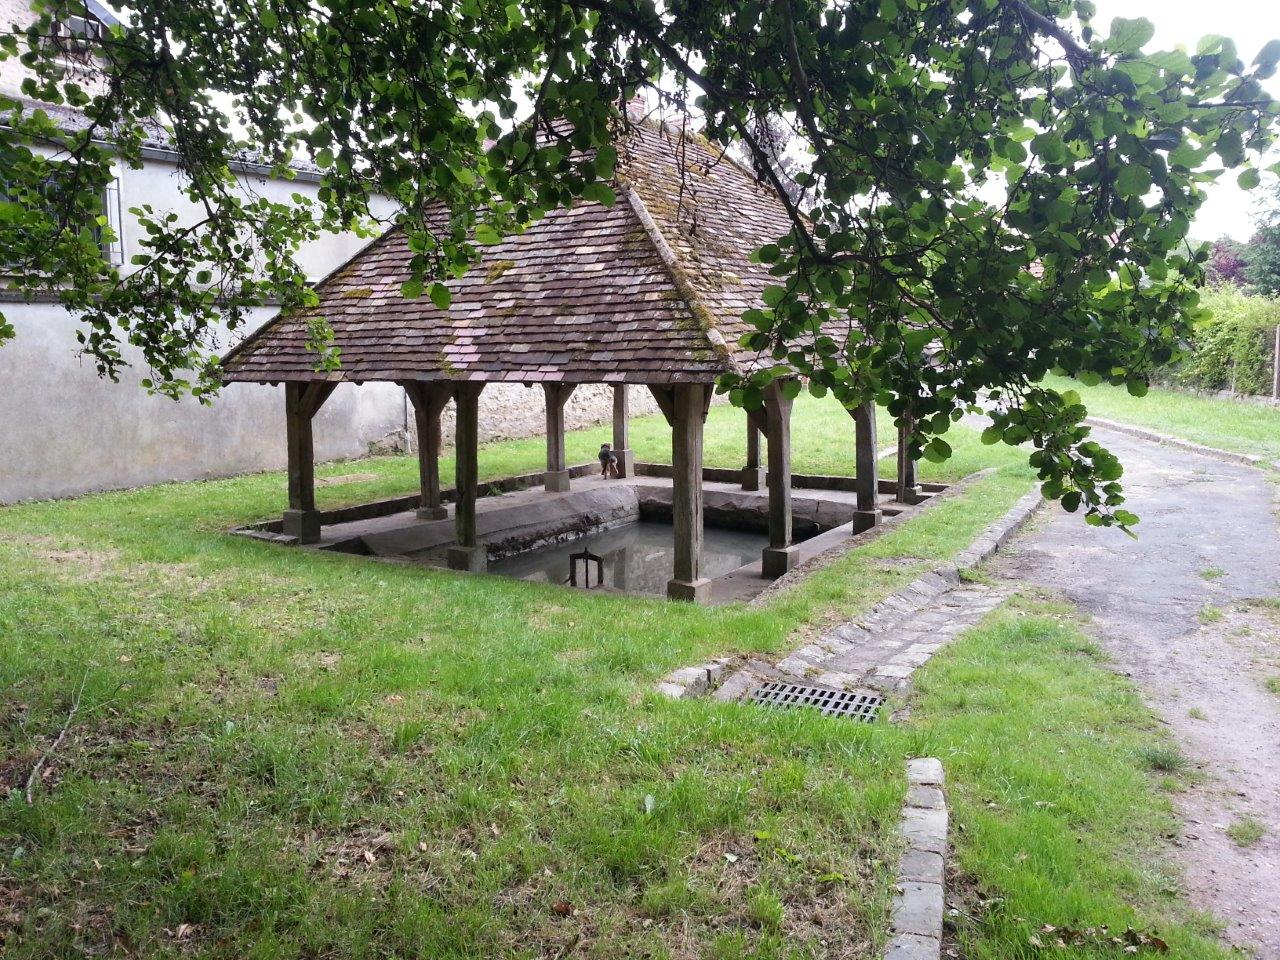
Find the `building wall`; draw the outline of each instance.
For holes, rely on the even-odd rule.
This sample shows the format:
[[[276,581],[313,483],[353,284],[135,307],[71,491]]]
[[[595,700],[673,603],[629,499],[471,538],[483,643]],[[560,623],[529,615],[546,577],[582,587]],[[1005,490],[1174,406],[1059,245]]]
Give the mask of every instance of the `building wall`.
[[[78,355],[77,320],[55,303],[0,302],[0,309],[16,328],[16,340],[0,348],[0,503],[65,496],[169,481],[212,478],[285,466],[283,388],[251,384],[230,384],[210,406],[147,395],[140,383],[146,371],[129,367],[118,384],[98,378],[92,364]],[[315,428],[318,459],[362,456],[374,444],[382,450],[405,444],[406,410],[403,391],[390,384],[342,385],[319,412]],[[188,223],[199,213],[182,194],[179,168],[166,160],[151,158],[140,169],[118,168],[119,209],[108,211],[119,236],[124,270],[140,248],[141,230],[126,210],[144,202],[175,211]],[[481,399],[481,431],[484,441],[542,434],[545,425],[542,390],[503,384],[488,387]],[[368,239],[348,233],[323,237],[300,250],[299,261],[310,278],[319,279],[358,251]],[[610,417],[612,390],[602,386],[579,387],[565,410],[570,427],[581,427]],[[243,189],[286,202],[295,191],[313,196],[317,186],[303,179],[285,182],[247,175],[241,181]],[[0,0],[0,27],[29,22],[29,0]],[[15,58],[0,61],[0,92],[17,94],[24,71]],[[249,328],[214,345],[220,353],[273,314],[271,309],[258,310]],[[639,414],[657,410],[646,390],[632,389],[632,410]],[[446,439],[452,435],[452,406],[446,412]]]

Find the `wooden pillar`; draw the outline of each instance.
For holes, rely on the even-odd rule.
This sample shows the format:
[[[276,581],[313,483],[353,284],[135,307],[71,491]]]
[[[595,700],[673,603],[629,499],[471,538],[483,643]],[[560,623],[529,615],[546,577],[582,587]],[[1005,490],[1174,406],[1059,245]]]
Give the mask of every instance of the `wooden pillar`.
[[[910,457],[909,440],[914,421],[910,414],[905,414],[898,431],[897,458],[897,491],[896,498],[900,503],[911,504],[919,503],[921,497],[916,472],[916,462]]]
[[[854,532],[860,532],[882,522],[882,513],[878,507],[878,465],[876,407],[874,401],[868,401],[850,411],[855,423],[855,485],[857,501],[854,523]]]
[[[445,383],[406,382],[404,387],[414,409],[417,432],[421,497],[417,515],[419,519],[434,520],[447,518],[447,510],[442,504],[439,471],[439,459],[442,442],[441,433],[441,415],[450,398],[451,388]]]
[[[630,445],[629,420],[629,400],[627,384],[616,384],[613,389],[613,434],[612,447],[618,461],[618,473],[620,478],[635,476],[635,457]]]
[[[1276,400],[1280,400],[1280,325],[1277,325],[1274,332],[1273,359],[1273,375],[1272,398]]]
[[[766,473],[761,464],[760,451],[760,437],[761,431],[758,419],[749,412],[747,418],[747,454],[746,463],[742,472],[742,488],[747,491],[758,491],[764,489],[766,485]]]
[[[781,382],[774,382],[765,390],[764,429],[767,447],[767,469],[769,546],[764,549],[762,556],[762,573],[766,578],[777,579],[798,563],[798,554],[792,543],[792,507],[790,429],[792,401],[783,391]]]
[[[283,533],[296,537],[299,543],[315,543],[320,539],[321,525],[319,512],[316,508],[314,490],[314,464],[313,417],[337,385],[326,381],[306,382],[289,382],[285,384],[288,476],[288,507],[283,514]]]
[[[681,384],[674,387],[671,399],[673,442],[673,530],[675,559],[673,577],[669,582],[667,591],[670,598],[699,602],[707,600],[710,593],[710,581],[701,575],[703,532],[702,466],[704,427],[709,386],[705,384]]]
[[[451,569],[481,572],[487,568],[487,549],[478,542],[476,514],[478,483],[478,404],[483,382],[466,382],[457,384],[454,389],[456,409],[455,459],[456,463],[455,474],[457,497],[455,509],[456,543],[447,550],[447,563]]]
[[[553,383],[544,383],[546,416],[547,469],[544,475],[544,486],[547,492],[567,492],[570,488],[570,478],[566,459],[564,406],[575,388],[575,384]]]

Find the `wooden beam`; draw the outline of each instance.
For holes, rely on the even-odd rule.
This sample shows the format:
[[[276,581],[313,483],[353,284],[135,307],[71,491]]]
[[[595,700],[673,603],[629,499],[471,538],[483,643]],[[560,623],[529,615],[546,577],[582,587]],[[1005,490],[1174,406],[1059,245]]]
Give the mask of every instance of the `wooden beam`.
[[[909,443],[910,435],[914,425],[914,419],[907,413],[898,429],[897,460],[897,488],[896,499],[901,503],[912,504],[920,501],[920,489],[918,485],[915,461],[910,456]]]
[[[441,416],[451,396],[451,389],[448,383],[411,381],[403,384],[414,409],[417,433],[421,498],[417,514],[420,519],[433,520],[447,518],[447,511],[442,502],[439,472],[439,458],[442,444],[441,429]]]
[[[674,427],[676,418],[675,407],[675,391],[671,386],[663,385],[649,385],[649,389],[669,425]]]
[[[566,457],[564,407],[575,388],[575,384],[557,383],[544,383],[546,419],[547,467],[544,477],[544,487],[549,492],[567,492],[570,488],[570,480]]]
[[[456,487],[457,497],[455,509],[456,545],[449,548],[447,558],[449,568],[479,572],[487,568],[487,549],[477,541],[476,505],[478,488],[478,447],[479,443],[478,414],[479,397],[484,385],[481,381],[454,384],[454,398],[456,406],[455,432]]]
[[[775,381],[765,391],[765,406],[769,511],[768,515],[769,543],[762,556],[762,572],[765,577],[775,580],[796,565],[798,555],[791,545],[793,528],[791,477],[790,424],[793,401],[785,394],[781,383]]]
[[[290,382],[285,383],[288,492],[288,506],[283,517],[284,532],[295,537],[302,543],[314,543],[320,539],[320,515],[315,505],[313,420],[314,416],[336,387],[336,383],[324,381]]]
[[[673,577],[668,584],[668,597],[698,602],[709,597],[710,581],[701,576],[703,528],[702,468],[705,398],[708,387],[703,384],[682,384],[674,387],[672,460],[673,464],[673,530],[675,559]]]
[[[629,388],[626,383],[613,385],[613,417],[612,422],[613,432],[612,443],[613,451],[617,457],[618,474],[621,479],[635,475],[635,461],[634,452],[630,446],[629,415]]]
[[[744,411],[746,415],[747,431],[747,447],[746,462],[742,472],[741,486],[745,491],[759,491],[766,488],[766,478],[765,471],[761,464],[760,447],[761,427],[759,417],[753,415],[752,411]]]

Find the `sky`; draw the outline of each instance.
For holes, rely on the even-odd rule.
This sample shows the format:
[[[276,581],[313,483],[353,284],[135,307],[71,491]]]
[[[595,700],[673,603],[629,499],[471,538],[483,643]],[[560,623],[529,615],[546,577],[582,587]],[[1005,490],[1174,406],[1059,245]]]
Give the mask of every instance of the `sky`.
[[[1199,39],[1206,34],[1218,34],[1232,39],[1242,60],[1248,65],[1268,40],[1280,38],[1280,0],[1095,0],[1097,9],[1094,25],[1099,32],[1108,33],[1112,18],[1119,16],[1131,18],[1144,17],[1156,26],[1156,34],[1146,50],[1162,50],[1181,45],[1193,52]],[[1225,174],[1220,183],[1208,188],[1209,197],[1193,224],[1192,234],[1196,239],[1210,240],[1226,234],[1240,240],[1250,239],[1256,199],[1266,186],[1275,183],[1275,175],[1266,175],[1262,188],[1246,192],[1235,185],[1235,175]],[[1265,83],[1271,96],[1280,97],[1280,77],[1279,73]],[[1280,159],[1277,153],[1269,162]]]

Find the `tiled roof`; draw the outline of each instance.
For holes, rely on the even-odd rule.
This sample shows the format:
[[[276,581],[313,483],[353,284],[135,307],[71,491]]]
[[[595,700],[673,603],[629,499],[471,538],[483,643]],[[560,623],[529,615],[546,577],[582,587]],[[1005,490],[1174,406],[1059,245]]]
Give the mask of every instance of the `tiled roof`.
[[[404,234],[394,227],[319,284],[320,303],[311,310],[329,320],[341,358],[340,370],[316,373],[315,354],[306,350],[306,313],[274,318],[223,359],[227,381],[340,380],[453,380],[669,383],[712,380],[726,370],[749,368],[757,357],[736,343],[747,328],[739,317],[757,304],[770,279],[765,266],[749,262],[753,249],[784,234],[790,226],[783,206],[745,170],[702,140],[642,122],[631,126],[619,143],[618,201],[611,208],[588,202],[551,212],[522,233],[483,249],[482,259],[463,278],[449,282],[453,303],[442,312],[426,297],[408,300],[400,292],[411,256]]]

